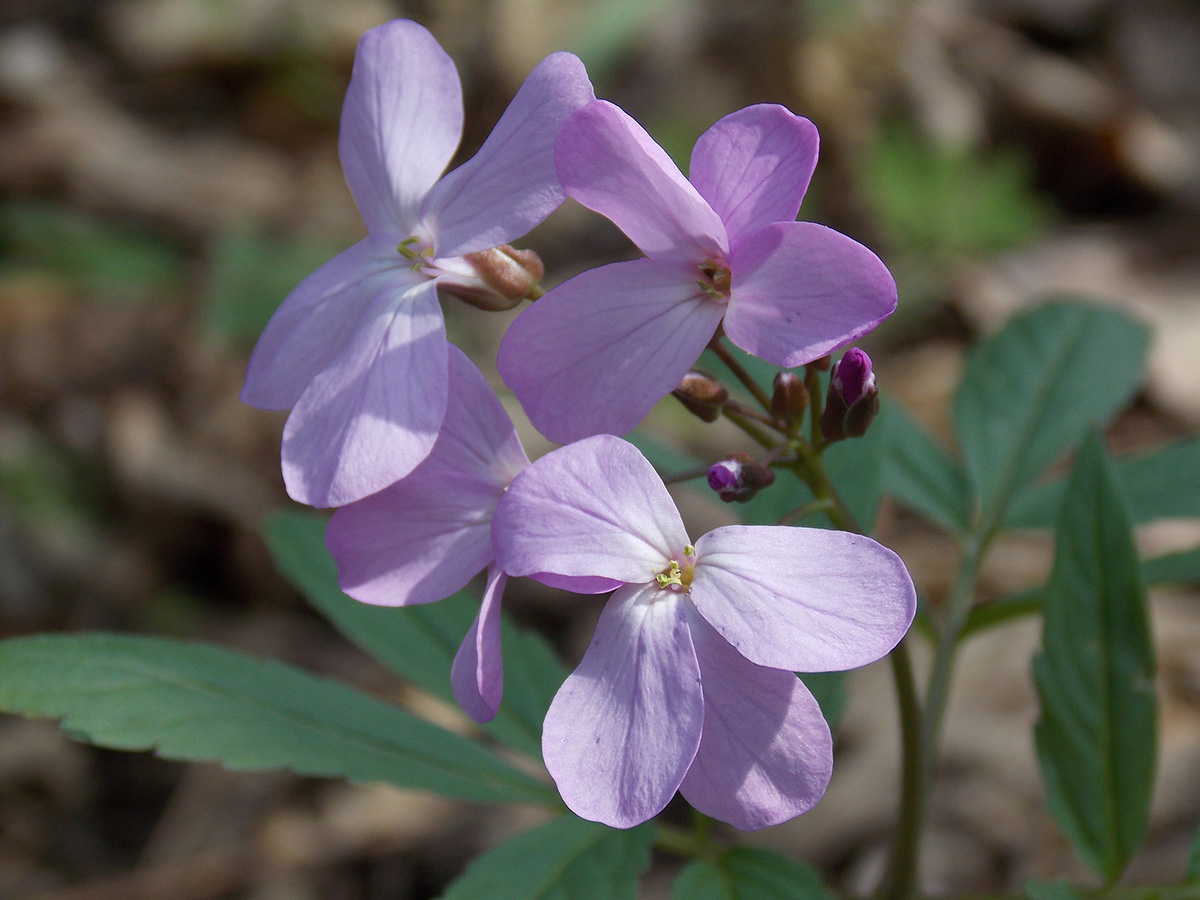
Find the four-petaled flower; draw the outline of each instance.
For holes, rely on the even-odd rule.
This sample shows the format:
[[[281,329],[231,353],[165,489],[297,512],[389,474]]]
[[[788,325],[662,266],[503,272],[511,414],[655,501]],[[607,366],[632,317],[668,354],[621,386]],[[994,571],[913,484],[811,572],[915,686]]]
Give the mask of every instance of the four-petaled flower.
[[[299,284],[269,322],[250,361],[242,400],[260,408],[292,409],[284,430],[282,453],[284,481],[292,498],[316,506],[340,506],[376,492],[410,472],[433,448],[447,403],[447,341],[437,295],[438,285],[468,294],[495,291],[493,275],[477,258],[528,232],[565,199],[554,175],[553,144],[562,118],[594,96],[581,62],[569,53],[553,53],[531,73],[477,156],[438,180],[458,146],[462,127],[462,93],[455,65],[427,30],[412,21],[396,20],[366,32],[359,44],[341,118],[339,150],[348,185],[366,224],[368,237],[332,259]]]
[[[337,510],[329,522],[326,541],[338,567],[340,587],[352,598],[375,605],[402,606],[434,602],[454,594],[485,566],[489,570],[480,613],[463,641],[453,663],[451,677],[455,698],[472,718],[482,723],[494,717],[501,699],[500,603],[506,576],[495,564],[490,526],[496,505],[515,476],[529,464],[510,419],[483,377],[461,351],[451,345],[449,358],[450,396],[441,432],[432,451],[411,474],[380,492]]]
[[[794,221],[816,164],[818,136],[812,123],[777,105],[750,106],[721,119],[699,138],[692,152],[689,183],[666,154],[633,119],[612,104],[596,99],[566,117],[555,147],[558,177],[568,195],[615,222],[646,256],[589,270],[553,289],[515,320],[502,342],[498,364],[503,379],[513,388],[536,428],[560,444],[598,433],[624,434],[638,424],[656,402],[676,387],[720,326],[734,344],[774,365],[790,368],[816,359],[867,334],[896,308],[896,285],[880,259],[859,243],[822,225]]]
[[[887,654],[906,632],[915,612],[915,592],[905,566],[894,553],[866,537],[835,531],[789,527],[729,526],[710,531],[692,545],[667,490],[649,462],[629,443],[603,434],[554,451],[522,471],[498,505],[492,522],[498,563],[509,575],[525,575],[587,593],[617,588],[604,609],[583,660],[556,695],[543,726],[543,758],[567,805],[582,817],[626,828],[657,815],[678,789],[696,810],[747,830],[774,824],[806,811],[822,797],[833,766],[830,732],[815,701],[793,671],[840,671],[869,663]]]

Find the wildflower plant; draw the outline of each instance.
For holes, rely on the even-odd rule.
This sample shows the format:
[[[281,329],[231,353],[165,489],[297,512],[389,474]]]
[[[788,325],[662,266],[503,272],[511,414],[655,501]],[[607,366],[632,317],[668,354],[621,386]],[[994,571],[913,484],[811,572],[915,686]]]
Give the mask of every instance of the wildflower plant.
[[[895,286],[884,264],[862,244],[819,225],[794,221],[818,158],[816,126],[779,105],[752,106],[722,118],[696,142],[688,180],[629,115],[594,95],[577,58],[555,53],[533,71],[476,157],[442,177],[461,132],[461,94],[453,63],[422,26],[399,20],[369,31],[360,44],[341,122],[342,167],[370,235],[307,277],[278,309],[251,358],[243,397],[257,406],[292,409],[283,433],[283,477],[293,497],[334,515],[279,513],[264,528],[278,565],[341,632],[421,689],[460,706],[479,726],[465,736],[344,684],[205,644],[116,635],[46,635],[0,641],[0,707],[60,719],[74,738],[177,758],[394,784],[470,801],[543,806],[552,820],[485,853],[446,891],[445,898],[633,897],[653,847],[683,858],[673,897],[825,897],[816,872],[777,853],[740,847],[736,831],[769,827],[811,810],[837,772],[835,695],[854,686],[835,674],[886,658],[895,683],[902,752],[900,781],[881,773],[873,789],[898,795],[898,817],[878,897],[902,900],[920,895],[918,865],[957,650],[973,635],[1021,617],[1042,617],[1044,646],[1031,667],[1042,711],[1032,735],[1052,816],[1103,887],[1088,896],[1151,897],[1135,887],[1109,893],[1146,836],[1157,733],[1146,584],[1199,579],[1197,551],[1141,560],[1131,528],[1161,517],[1200,517],[1200,444],[1190,439],[1137,458],[1111,461],[1097,428],[1120,412],[1138,386],[1148,334],[1126,315],[1066,298],[1048,300],[982,341],[971,353],[953,405],[957,453],[942,446],[902,410],[861,348],[828,357],[874,329],[896,306]],[[619,224],[645,257],[598,267],[542,293],[536,253],[508,247],[569,195]],[[564,446],[530,462],[499,399],[473,362],[445,340],[438,291],[495,310],[532,300],[504,337],[497,367],[535,425]],[[569,674],[542,638],[512,626],[501,609],[506,580],[525,577],[579,595],[609,594],[583,657]],[[753,446],[658,468],[625,436],[668,394],[702,421],[730,420]],[[957,541],[957,571],[947,596],[919,595],[900,556],[870,536],[884,497]],[[998,536],[1013,528],[1053,531],[1056,557],[1048,580],[1015,597],[982,598],[979,573]],[[723,499],[743,520],[694,538],[670,491]],[[919,680],[908,657],[913,643],[928,645],[931,664]],[[1029,897],[1070,898],[1073,888],[1029,882]],[[1200,850],[1192,851],[1188,886],[1162,896],[1194,896]],[[693,368],[708,349],[719,375]],[[565,608],[585,615],[589,603],[576,596]]]

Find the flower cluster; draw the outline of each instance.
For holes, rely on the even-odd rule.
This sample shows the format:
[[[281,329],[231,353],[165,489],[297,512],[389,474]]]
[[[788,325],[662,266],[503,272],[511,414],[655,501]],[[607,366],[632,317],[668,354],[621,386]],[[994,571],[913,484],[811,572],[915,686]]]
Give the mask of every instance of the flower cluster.
[[[345,175],[369,235],[303,280],[274,315],[250,359],[243,399],[264,408],[290,409],[282,444],[283,479],[293,499],[336,508],[326,535],[345,593],[366,603],[399,606],[439,601],[487,570],[482,606],[453,663],[451,679],[458,703],[478,722],[492,718],[501,702],[500,604],[507,577],[523,576],[581,594],[611,593],[582,662],[557,693],[543,727],[544,760],[566,803],[581,816],[625,828],[656,815],[678,790],[696,809],[747,830],[774,824],[808,810],[823,794],[833,765],[830,732],[814,699],[794,673],[850,669],[883,657],[901,639],[913,618],[916,594],[901,560],[874,540],[847,532],[786,527],[721,527],[692,542],[664,484],[645,457],[621,438],[670,392],[710,422],[733,400],[714,379],[689,371],[706,345],[722,336],[777,367],[812,363],[870,331],[896,307],[895,283],[882,263],[864,246],[823,226],[795,221],[818,156],[813,123],[777,105],[752,106],[722,118],[696,142],[688,180],[629,115],[594,96],[581,62],[569,53],[553,53],[534,69],[476,156],[443,176],[462,132],[462,96],[455,65],[424,27],[402,19],[372,29],[360,41],[342,115],[339,149]],[[566,446],[530,463],[499,400],[469,359],[446,340],[438,293],[493,310],[539,297],[542,265],[535,253],[509,246],[569,197],[613,220],[644,253],[644,258],[599,267],[560,284],[519,315],[502,341],[497,368],[539,431]],[[840,431],[849,437],[870,418],[853,411],[878,398],[868,360],[851,350],[835,374]],[[741,501],[773,484],[772,456],[762,462],[731,454],[708,472],[713,488]],[[805,405],[795,401],[773,412],[785,434]]]

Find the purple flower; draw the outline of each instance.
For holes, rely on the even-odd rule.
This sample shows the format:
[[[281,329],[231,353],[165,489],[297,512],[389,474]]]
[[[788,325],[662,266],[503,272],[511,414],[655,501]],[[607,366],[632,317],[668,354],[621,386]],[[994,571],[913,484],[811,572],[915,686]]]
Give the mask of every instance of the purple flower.
[[[637,123],[611,103],[594,100],[566,117],[555,146],[558,177],[568,195],[615,222],[646,256],[586,271],[552,290],[515,320],[501,346],[498,366],[538,430],[562,444],[591,434],[628,432],[679,382],[721,325],[734,344],[775,365],[790,368],[819,358],[869,332],[896,308],[896,284],[880,260],[862,245],[821,225],[794,221],[816,163],[818,136],[812,123],[777,105],[753,105],[721,119],[699,138],[692,153],[690,183]]]
[[[283,477],[292,498],[316,506],[339,506],[376,492],[411,471],[432,449],[445,412],[447,393],[447,346],[437,287],[487,294],[493,287],[470,258],[523,235],[565,199],[554,175],[553,143],[564,116],[594,96],[581,62],[571,54],[551,54],[531,73],[477,156],[438,180],[458,145],[462,127],[462,95],[454,64],[425,27],[399,19],[370,30],[360,40],[342,114],[339,150],[348,185],[366,224],[369,236],[326,263],[294,289],[268,324],[249,363],[243,401],[265,409],[292,409],[283,433]]]
[[[832,368],[825,407],[820,420],[820,428],[826,441],[833,442],[852,437],[862,437],[878,413],[880,405],[878,388],[870,357],[860,348],[850,348]]]
[[[509,575],[527,575],[593,593],[615,586],[582,661],[557,694],[544,721],[543,758],[567,805],[582,817],[626,828],[657,815],[678,789],[697,810],[747,830],[778,823],[810,809],[822,796],[832,769],[830,732],[815,701],[792,671],[833,671],[860,666],[884,656],[902,637],[915,614],[915,590],[901,559],[869,538],[841,532],[802,528],[731,526],[710,531],[692,545],[663,482],[635,448],[614,436],[596,436],[548,454],[517,477],[495,511],[494,536],[498,562]]]
[[[376,494],[337,510],[328,524],[326,542],[338,566],[340,587],[354,599],[377,605],[400,606],[435,602],[461,589],[480,570],[488,568],[487,583],[480,612],[457,653],[452,669],[452,683],[456,700],[478,722],[491,720],[499,707],[502,689],[499,609],[506,576],[494,563],[491,533],[492,516],[498,500],[528,461],[511,422],[485,380],[460,350],[449,347],[450,396],[442,428],[432,451],[408,476]]]

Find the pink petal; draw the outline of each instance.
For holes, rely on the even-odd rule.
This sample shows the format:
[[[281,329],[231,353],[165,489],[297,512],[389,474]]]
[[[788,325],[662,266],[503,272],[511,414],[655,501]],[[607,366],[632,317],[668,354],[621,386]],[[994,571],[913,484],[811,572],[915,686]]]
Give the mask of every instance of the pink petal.
[[[461,589],[473,576],[492,561],[491,522],[496,504],[513,477],[528,464],[510,420],[482,375],[457,347],[449,347],[450,392],[443,427],[431,452],[410,474],[383,490],[336,511],[330,521],[325,540],[338,566],[340,586],[348,595],[363,602],[391,606],[435,602]]]
[[[398,303],[392,296],[376,297],[364,315],[364,322],[342,353],[310,383],[294,408],[284,428],[282,456],[284,480],[291,498],[318,507],[346,505],[380,490],[411,472],[431,451],[445,413],[447,390],[447,352],[443,321],[434,282],[424,282],[411,289]]]
[[[770,225],[738,242],[731,251],[732,294],[724,322],[726,333],[736,345],[776,366],[791,367],[810,362],[867,334],[896,309],[897,297],[895,283],[885,266],[869,249],[836,231],[811,223],[789,222]]]
[[[679,791],[700,812],[748,831],[780,823],[811,809],[822,797],[830,779],[833,761],[831,733],[815,700],[793,672],[756,666],[740,655],[695,612],[687,618],[700,667],[704,702],[704,727],[700,746]]]
[[[517,476],[497,507],[493,523],[493,540],[499,565],[511,576],[544,574],[573,577],[613,579],[625,583],[651,583],[672,558],[679,559],[688,539],[678,512],[659,475],[636,448],[618,438],[600,434],[546,454]]]
[[[531,72],[477,155],[441,179],[429,192],[422,207],[422,221],[435,237],[435,256],[450,257],[505,244],[525,234],[566,200],[555,173],[554,146],[559,127],[566,115],[595,97],[583,65],[572,53],[552,53]]]
[[[595,100],[566,117],[557,140],[556,159],[559,179],[567,194],[585,206],[612,220],[648,257],[681,259],[696,263],[723,257],[728,245],[725,228],[720,219],[661,148],[633,119],[608,101]]]
[[[264,409],[285,409],[294,406],[306,387],[344,348],[359,327],[361,317],[372,301],[385,294],[398,298],[424,277],[401,265],[393,241],[369,237],[331,259],[294,288],[269,321],[251,356],[241,397],[244,403]]]
[[[794,221],[816,165],[819,140],[816,128],[809,120],[795,115],[780,105],[760,104],[744,108],[719,120],[697,140],[692,153],[690,171],[691,182],[722,219],[731,241],[774,222]]]
[[[621,828],[633,827],[664,809],[683,779],[700,741],[703,718],[700,674],[686,622],[682,595],[666,595],[656,587],[627,586],[616,592],[605,607],[583,660],[559,690],[546,716],[543,733],[543,758],[567,806],[581,817]]]
[[[762,666],[793,671],[816,672],[850,669],[876,660],[887,654],[902,638],[915,614],[916,592],[904,564],[896,554],[867,537],[843,532],[806,528],[763,526],[726,526],[706,534],[696,543],[697,559],[690,597],[701,615],[746,658]]]
[[[700,291],[690,268],[673,261],[642,259],[603,266],[583,273],[556,287],[527,309],[512,323],[501,344],[497,365],[503,380],[513,389],[534,426],[551,440],[564,443],[601,432],[623,434],[633,429],[665,395],[675,388],[711,339],[726,307]]]
[[[352,75],[343,106],[338,149],[348,185],[370,232],[397,233],[402,238],[413,234],[422,199],[451,160],[461,135],[463,118],[461,88],[454,63],[425,28],[409,20],[395,20],[367,31],[359,41]]]
[[[489,568],[487,586],[485,590],[480,611],[457,652],[452,665],[451,679],[454,698],[474,721],[484,724],[495,717],[502,699],[503,683],[500,620],[500,607],[506,576],[495,566]]]

